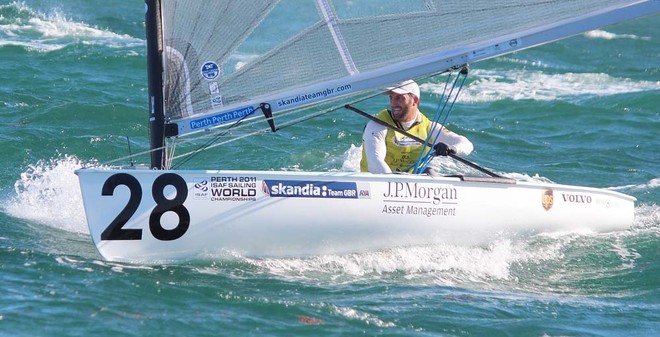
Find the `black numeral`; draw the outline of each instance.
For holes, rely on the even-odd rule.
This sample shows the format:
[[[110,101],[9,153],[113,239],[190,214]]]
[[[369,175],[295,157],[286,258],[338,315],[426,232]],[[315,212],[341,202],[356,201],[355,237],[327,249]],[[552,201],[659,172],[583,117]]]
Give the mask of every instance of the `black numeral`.
[[[101,233],[101,240],[141,240],[142,236],[142,229],[124,229],[122,228],[134,214],[138,208],[142,197],[142,190],[139,183],[136,178],[128,174],[123,173],[119,173],[113,175],[106,180],[102,188],[102,196],[112,196],[116,187],[122,185],[127,186],[130,192],[130,196],[128,202],[124,208],[105,230]]]
[[[178,175],[171,173],[165,173],[156,178],[152,186],[152,195],[156,205],[149,216],[149,228],[153,236],[158,240],[167,241],[175,240],[183,236],[190,226],[190,213],[183,204],[187,200],[188,192],[185,180]],[[102,188],[102,196],[112,196],[117,186],[123,185],[129,188],[130,195],[127,204],[117,216],[101,234],[101,240],[142,240],[142,229],[124,229],[123,227],[135,213],[139,207],[143,193],[139,181],[134,177],[125,173],[118,173],[109,177],[105,182]],[[178,217],[178,224],[172,229],[165,229],[161,222],[161,217],[167,212],[174,212]],[[168,199],[165,195],[165,189],[168,185],[175,188],[176,194],[173,199]]]
[[[190,214],[183,204],[187,197],[188,193],[187,186],[183,178],[175,174],[168,173],[160,176],[154,181],[152,188],[152,193],[156,206],[151,213],[149,221],[150,230],[153,236],[160,240],[175,240],[183,236],[189,227],[190,221]],[[161,222],[161,218],[164,213],[170,211],[176,213],[179,219],[177,226],[170,230],[163,228]],[[164,194],[164,188],[169,185],[173,186],[176,190],[176,196],[171,200],[166,198]]]

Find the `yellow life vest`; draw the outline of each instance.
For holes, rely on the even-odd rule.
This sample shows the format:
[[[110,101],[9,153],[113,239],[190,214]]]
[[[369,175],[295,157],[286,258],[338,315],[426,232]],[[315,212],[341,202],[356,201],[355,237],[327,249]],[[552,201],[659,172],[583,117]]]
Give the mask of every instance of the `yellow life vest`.
[[[416,141],[400,133],[388,128],[385,139],[386,145],[386,152],[385,161],[392,171],[403,171],[416,162],[423,150],[423,145]],[[406,131],[410,134],[415,136],[421,139],[425,139],[430,131],[430,120],[420,112],[421,120]],[[377,114],[375,117],[386,122],[391,125],[398,127],[396,122],[392,118],[387,108]],[[362,172],[368,172],[368,165],[365,151],[363,146],[360,168]]]

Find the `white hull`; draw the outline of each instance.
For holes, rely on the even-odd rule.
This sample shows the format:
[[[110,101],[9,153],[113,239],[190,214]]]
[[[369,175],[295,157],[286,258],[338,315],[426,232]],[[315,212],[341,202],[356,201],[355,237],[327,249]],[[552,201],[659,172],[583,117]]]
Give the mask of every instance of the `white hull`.
[[[251,256],[293,256],[351,252],[400,246],[439,243],[474,245],[486,243],[500,235],[515,235],[567,231],[586,231],[603,232],[623,230],[632,226],[635,198],[620,193],[599,189],[564,185],[522,182],[515,183],[467,181],[452,177],[435,177],[423,175],[382,175],[342,172],[198,171],[116,170],[81,169],[76,171],[79,177],[90,233],[101,255],[108,260],[136,262],[160,262],[211,257],[228,252]]]

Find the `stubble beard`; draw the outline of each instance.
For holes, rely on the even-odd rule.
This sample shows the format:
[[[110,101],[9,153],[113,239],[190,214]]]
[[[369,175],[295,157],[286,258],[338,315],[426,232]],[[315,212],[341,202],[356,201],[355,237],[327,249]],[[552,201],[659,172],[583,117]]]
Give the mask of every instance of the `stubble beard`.
[[[406,121],[406,120],[411,118],[412,114],[412,110],[411,107],[395,107],[397,108],[392,108],[392,114],[395,120],[402,122]]]

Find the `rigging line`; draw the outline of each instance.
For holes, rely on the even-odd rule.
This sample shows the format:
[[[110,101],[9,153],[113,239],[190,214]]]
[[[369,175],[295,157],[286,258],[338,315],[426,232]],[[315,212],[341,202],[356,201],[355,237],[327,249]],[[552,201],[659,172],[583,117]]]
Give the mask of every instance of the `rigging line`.
[[[440,132],[445,128],[445,125],[449,115],[453,109],[458,97],[467,77],[467,72],[461,72],[456,79],[455,83],[460,76],[460,74],[464,74],[463,80],[449,108],[441,125]],[[419,173],[426,169],[426,168],[432,159],[433,155],[430,151],[427,155],[429,158],[424,162],[427,163],[423,166],[418,166],[415,173]],[[451,91],[447,98],[448,101],[451,95]],[[453,87],[452,90],[453,92]]]
[[[391,125],[386,122],[379,119],[363,111],[348,104],[347,103],[344,107],[349,110],[353,111],[368,119],[393,130],[397,132],[401,133],[414,140],[424,145],[424,140],[411,134],[404,130]],[[454,154],[448,154],[448,156],[454,159],[479,171],[493,177],[501,178],[502,177],[482,167],[477,164],[467,160]]]
[[[101,163],[98,163],[94,166],[98,167],[99,166],[109,166],[114,163],[123,161],[131,159],[131,155],[119,157],[105,161]],[[149,154],[153,152],[163,150],[167,150],[168,146],[162,146],[155,148],[146,150],[132,154],[133,157],[137,157]],[[172,154],[170,161],[175,158],[177,159],[189,154],[191,152],[174,157]],[[195,140],[188,140],[186,141],[179,141],[180,144],[184,144]],[[213,136],[219,138],[225,134],[218,136]],[[206,148],[212,148],[216,146],[210,146]],[[202,138],[200,136],[197,140]]]
[[[222,142],[213,144],[208,146],[204,148],[199,148],[190,152],[182,154],[178,156],[171,158],[173,159],[177,159],[194,154],[201,152],[204,150],[214,148],[223,145],[245,138],[260,134],[272,133],[271,128],[262,129],[226,140]],[[300,118],[285,122],[279,125],[277,130],[280,130],[286,127],[292,126],[308,120],[312,118],[320,116],[337,110],[341,107],[340,106],[332,107],[310,116],[300,117]]]
[[[447,98],[443,101],[445,102],[441,106],[439,103],[437,109],[436,107],[436,112],[434,116],[434,121],[439,121],[441,116],[445,109],[453,91],[455,87],[459,76],[457,76],[449,92],[449,94],[447,94],[447,88],[449,87],[449,83],[451,79],[451,74],[450,74],[445,82],[445,87],[444,85],[442,96]],[[446,117],[445,120],[446,122]]]
[[[442,104],[442,99],[438,101],[438,106],[432,119],[432,121],[438,123],[441,116],[444,111],[448,101],[450,99],[451,93],[456,84],[455,80],[452,87],[448,95],[447,90],[452,74],[450,70],[444,85],[443,91],[440,97],[444,97],[444,104]],[[430,160],[430,159],[423,160],[425,164],[422,164],[422,158],[432,156],[430,148],[428,152],[421,151],[418,157],[416,162],[406,169],[407,171],[414,167],[413,173],[418,173],[422,172],[425,167]],[[425,150],[427,145],[430,141],[433,132],[429,132],[427,136],[423,145],[424,145]],[[437,132],[438,137],[441,133],[444,125],[443,124]]]
[[[250,122],[241,124],[241,119],[226,129],[221,133],[215,135],[202,146],[195,150],[187,152],[175,157],[173,155],[172,159],[176,159],[188,156],[192,157],[197,154],[207,149],[210,149],[222,145],[247,137],[259,134],[271,133],[271,129],[262,129],[240,136],[227,140],[221,143],[215,143],[221,138],[227,135],[230,131],[234,131],[261,122],[261,120],[251,120]],[[293,125],[297,124],[310,119],[316,117],[326,114],[329,112],[339,109],[340,105],[336,107],[333,107],[319,113],[285,122],[279,125],[278,126],[277,130]],[[300,113],[300,111],[292,111],[280,115],[279,117],[291,115],[296,113]],[[195,140],[199,140],[208,136],[201,136],[203,137],[198,137],[192,140],[180,142],[181,143],[187,143]],[[188,159],[183,162],[178,163],[176,167],[179,167],[190,159]],[[259,106],[255,110],[260,108]]]
[[[180,167],[196,156],[196,155],[205,150],[211,148],[211,145],[216,142],[222,137],[229,133],[232,129],[240,124],[248,115],[245,115],[230,126],[225,129],[224,132],[220,133],[209,140],[205,144],[201,145],[198,149],[188,153],[189,156],[185,159],[178,163],[171,168],[175,169]],[[259,106],[255,110],[261,109]]]
[[[131,158],[131,155],[127,156],[124,156],[109,160],[102,163],[98,163],[98,164],[93,166],[99,167],[97,166],[109,166],[109,164],[126,160]],[[152,152],[161,150],[165,149],[165,146],[160,146],[162,147],[155,148],[132,154],[132,156],[138,156],[150,154]]]
[[[238,126],[236,123],[226,129],[223,129],[221,133],[218,134],[206,135],[189,139],[182,139],[178,138],[178,144],[182,145],[205,139],[206,138],[213,137],[213,139],[206,141],[209,144],[213,144],[222,137],[226,136],[230,131],[234,131],[260,123],[261,123],[261,119],[239,124]],[[212,148],[232,142],[232,141],[244,138],[245,136],[241,136],[215,145],[209,145],[201,149],[183,153],[177,156],[174,156],[171,148],[172,153],[169,157],[170,164],[174,159],[178,159],[192,154],[200,152],[203,150]],[[131,156],[123,156],[121,157],[115,158],[96,165],[94,166],[108,166],[114,163],[123,161],[131,158]],[[163,150],[167,149],[167,146],[161,146],[156,148],[143,151],[131,154],[135,157],[147,155],[155,151]],[[251,136],[253,135],[267,133],[268,130],[257,130],[257,131],[249,133],[246,136]],[[280,117],[287,116],[292,114],[299,113],[299,111],[290,111],[290,112],[278,115]],[[282,124],[285,127],[292,123],[291,122]],[[319,115],[326,113],[326,112],[317,115]],[[336,107],[335,110],[340,107]]]
[[[114,163],[123,161],[129,159],[133,157],[137,157],[145,155],[148,155],[153,152],[162,150],[166,150],[169,148],[166,146],[159,146],[161,147],[154,148],[131,154],[127,156],[118,157],[113,159],[108,160],[101,163],[98,163],[94,166],[98,167],[99,166],[109,166]],[[183,141],[179,143],[188,143],[185,141]]]
[[[202,132],[196,136],[192,137],[192,136],[185,139],[180,139],[178,143],[183,144],[194,143],[198,141],[208,141],[205,139],[216,137],[221,137],[226,135],[227,126],[223,124],[223,126],[210,129],[211,130],[204,130],[207,132]],[[230,125],[232,131],[240,130],[241,129],[261,122],[261,118],[257,121],[244,122],[239,125]],[[225,126],[226,128],[221,128]]]
[[[198,148],[198,149],[173,157],[173,159],[177,159],[182,158],[186,156],[194,155],[205,150],[213,148],[233,142],[241,139],[253,136],[258,134],[267,133],[271,130],[269,128],[267,129],[257,130],[257,131],[233,138],[227,140],[222,142],[213,144],[203,149]]]
[[[171,144],[169,147],[169,153],[167,157],[167,160],[165,168],[167,169],[171,168],[175,151],[176,150],[177,138],[174,138],[174,140],[172,140]]]
[[[448,99],[451,95],[456,83],[461,75],[463,75],[463,78],[461,83],[457,90],[456,95],[455,95],[453,100],[442,123],[444,129],[444,126],[449,116],[449,115],[453,109],[462,89],[467,78],[468,73],[468,69],[466,65],[459,73],[459,76],[456,77],[454,85],[450,91]],[[444,111],[444,106],[443,109]]]
[[[438,135],[445,129],[445,125],[451,112],[452,112],[456,102],[458,98],[466,80],[468,72],[467,70],[467,66],[464,66],[461,70],[456,77],[448,94],[447,95],[441,108],[441,104],[439,104],[434,117],[433,121],[440,124],[440,130],[438,130]],[[422,152],[419,157],[417,163],[414,173],[419,173],[423,171],[430,162],[430,158],[424,162],[427,164],[421,166],[419,165],[424,154]],[[439,120],[445,110],[448,102],[452,99],[452,94],[453,96],[452,104],[450,104],[444,119],[441,124]],[[458,81],[461,77],[462,74],[463,79],[455,94],[453,95],[454,90]],[[431,133],[429,133],[426,138],[426,142],[430,141]],[[424,156],[434,156],[430,151]],[[450,77],[448,77],[447,84],[448,84]]]

